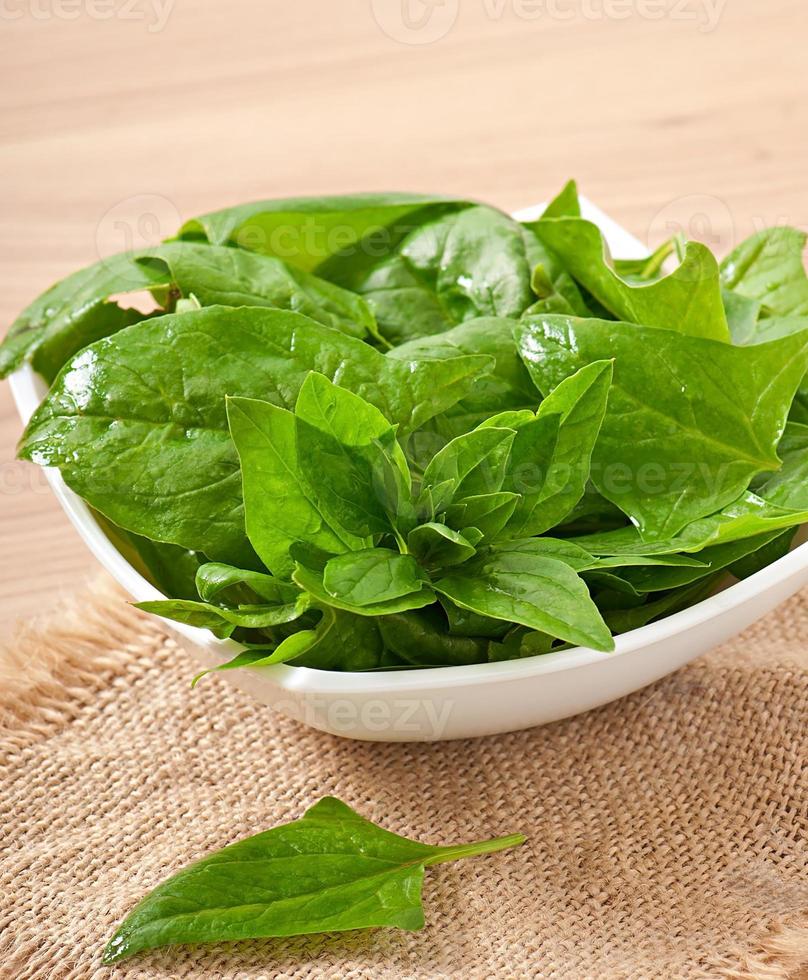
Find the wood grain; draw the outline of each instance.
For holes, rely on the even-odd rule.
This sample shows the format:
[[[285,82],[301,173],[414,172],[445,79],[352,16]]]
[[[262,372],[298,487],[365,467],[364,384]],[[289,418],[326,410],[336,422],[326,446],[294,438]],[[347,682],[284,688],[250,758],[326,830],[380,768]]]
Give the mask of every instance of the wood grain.
[[[154,31],[157,0],[100,4],[90,0],[9,0],[0,10],[0,255],[4,275],[0,309],[5,323],[54,279],[115,249],[171,233],[179,217],[255,197],[375,189],[432,190],[479,197],[509,209],[532,203],[554,192],[567,176],[576,175],[586,193],[651,245],[679,224],[722,252],[761,225],[782,222],[807,225],[808,121],[804,57],[808,24],[802,0],[554,0],[458,0],[455,26],[433,43],[409,44],[387,36],[381,26],[400,9],[399,0],[296,0],[174,0],[163,29]],[[72,589],[94,566],[35,469],[12,461],[19,426],[6,385],[0,392],[0,621],[4,625],[51,605],[60,592]],[[712,30],[706,23],[709,12],[721,15]]]

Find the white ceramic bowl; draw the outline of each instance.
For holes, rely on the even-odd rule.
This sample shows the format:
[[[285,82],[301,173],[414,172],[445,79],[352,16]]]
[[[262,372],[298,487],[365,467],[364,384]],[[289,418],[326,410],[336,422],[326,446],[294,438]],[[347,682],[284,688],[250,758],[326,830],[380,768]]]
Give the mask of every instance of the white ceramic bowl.
[[[263,703],[316,728],[339,736],[378,741],[445,740],[508,732],[546,723],[592,709],[648,685],[732,637],[808,583],[808,542],[765,569],[686,610],[616,638],[616,649],[612,654],[576,648],[518,661],[465,666],[370,673],[337,673],[283,665],[238,670],[218,675]],[[47,471],[47,479],[69,518],[95,557],[136,601],[161,598],[161,594],[127,563],[101,531],[84,502],[65,485],[57,469]],[[229,660],[240,647],[235,642],[217,640],[210,632],[176,624],[172,627],[184,648],[206,668]],[[587,201],[584,214],[601,227],[614,255],[627,258],[648,254],[641,244]],[[46,385],[28,366],[11,377],[12,390],[22,421],[26,422],[46,392]],[[523,220],[538,216],[541,206],[516,213]],[[189,678],[197,666],[188,664]]]

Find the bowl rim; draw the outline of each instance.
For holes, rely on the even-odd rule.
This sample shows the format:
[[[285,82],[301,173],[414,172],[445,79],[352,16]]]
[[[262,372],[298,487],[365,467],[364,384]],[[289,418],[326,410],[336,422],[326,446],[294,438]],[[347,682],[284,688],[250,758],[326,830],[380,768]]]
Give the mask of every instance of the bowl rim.
[[[344,695],[421,692],[426,689],[470,687],[497,682],[510,681],[580,669],[596,663],[612,661],[698,628],[719,614],[730,612],[808,567],[808,541],[765,568],[686,609],[615,637],[615,649],[609,653],[578,647],[516,660],[457,666],[415,668],[401,671],[342,672],[284,665],[242,668],[264,677],[282,689],[308,695]],[[86,503],[67,487],[57,468],[45,468],[46,477],[63,510],[94,557],[137,602],[166,598],[131,565],[104,534]],[[613,251],[626,258],[644,257],[649,251],[633,236],[588,200],[581,198],[582,214],[600,227]],[[27,362],[9,377],[11,390],[20,418],[25,425],[48,388]],[[168,628],[225,663],[244,648],[234,640],[218,640],[210,631],[171,622]],[[513,212],[513,217],[523,221],[537,218],[545,206],[540,204]]]

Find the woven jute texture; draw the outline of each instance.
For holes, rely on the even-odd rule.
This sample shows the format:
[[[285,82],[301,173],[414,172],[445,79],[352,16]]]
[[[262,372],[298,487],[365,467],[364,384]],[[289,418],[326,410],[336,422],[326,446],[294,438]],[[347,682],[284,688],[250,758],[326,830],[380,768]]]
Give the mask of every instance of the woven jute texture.
[[[806,782],[808,699],[808,596],[798,597],[727,647],[642,692],[589,714],[530,731],[466,742],[392,745],[349,742],[306,729],[249,700],[217,676],[190,690],[193,661],[161,629],[107,590],[95,590],[40,629],[19,636],[0,664],[0,766],[0,967],[2,978],[98,978],[110,976],[99,955],[114,926],[149,889],[185,864],[230,842],[293,818],[323,795],[334,794],[389,829],[435,843],[452,843],[523,830],[530,839],[521,849],[428,870],[424,898],[428,925],[420,934],[392,930],[165,950],[134,958],[116,970],[128,978],[524,978],[571,980],[737,978],[776,980],[797,976],[808,957],[808,796]]]

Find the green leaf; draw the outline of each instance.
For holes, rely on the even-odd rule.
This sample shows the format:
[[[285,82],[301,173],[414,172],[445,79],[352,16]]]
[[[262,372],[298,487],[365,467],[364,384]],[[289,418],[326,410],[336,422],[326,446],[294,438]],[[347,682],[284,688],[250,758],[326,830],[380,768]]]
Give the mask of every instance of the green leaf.
[[[147,895],[119,927],[105,949],[104,963],[111,964],[144,950],[171,944],[227,941],[272,936],[286,936],[384,926],[419,930],[425,923],[420,899],[424,870],[429,866],[519,846],[526,838],[520,834],[472,844],[444,846],[422,844],[381,829],[332,796],[325,798],[309,809],[302,818],[230,845],[182,870]]]
[[[648,540],[667,540],[692,521],[708,515],[733,502],[758,472],[778,469],[780,462],[775,451],[795,392],[808,361],[808,332],[752,347],[736,347],[658,329],[605,321],[545,316],[517,326],[520,350],[538,386],[546,392],[582,366],[610,356],[614,359],[614,374],[607,409],[592,459],[592,479],[599,492],[628,514]]]
[[[257,563],[245,533],[238,458],[227,427],[224,396],[263,397],[281,407],[292,408],[305,377],[313,370],[334,377],[372,403],[405,432],[462,398],[489,359],[464,357],[442,362],[404,362],[388,359],[367,345],[295,313],[270,309],[209,307],[200,311],[148,320],[86,348],[65,366],[25,432],[19,454],[42,464],[58,466],[71,488],[120,526],[151,538],[203,552],[212,559],[249,568]]]
[[[644,542],[636,528],[631,527],[600,533],[595,533],[571,539],[596,555],[642,554],[658,556],[683,552],[697,553],[708,547],[789,528],[808,522],[808,510],[789,510],[777,507],[751,493],[747,492],[720,512],[694,522],[670,540]]]
[[[301,387],[295,409],[299,465],[322,511],[352,534],[363,537],[376,533],[385,533],[402,521],[406,524],[412,510],[410,476],[406,460],[395,438],[395,430],[380,411],[360,397],[334,384],[320,374],[311,373]]]
[[[733,343],[742,345],[757,342],[756,338],[757,328],[761,307],[761,302],[723,288],[722,295],[726,314]],[[777,339],[773,337],[764,337],[763,339]]]
[[[789,422],[777,449],[784,461],[779,472],[762,477],[755,482],[756,493],[746,491],[736,500],[720,511],[692,523],[671,540],[656,542],[644,542],[636,528],[632,527],[578,537],[574,540],[591,553],[598,555],[656,555],[658,559],[676,552],[698,553],[710,547],[781,532],[808,522],[808,496],[805,489],[806,459],[808,430],[803,426]]]
[[[359,251],[340,261],[333,260],[321,269],[321,274],[365,298],[375,314],[382,334],[395,345],[419,336],[439,334],[464,321],[483,316],[518,317],[534,300],[530,284],[531,272],[537,258],[535,246],[520,224],[501,212],[486,206],[472,206],[440,215],[420,225],[378,259],[366,252]]]
[[[312,669],[342,671],[361,671],[378,669],[382,664],[385,650],[379,627],[380,620],[325,606],[316,630],[316,641],[293,660],[294,665]]]
[[[444,611],[449,624],[449,632],[451,636],[500,640],[515,628],[505,621],[484,616],[460,607],[444,596],[440,598],[440,603]]]
[[[669,275],[645,285],[635,286],[621,279],[610,264],[608,250],[599,228],[588,221],[573,216],[541,220],[534,225],[535,232],[544,245],[560,258],[566,270],[604,306],[620,320],[677,331],[691,336],[729,342],[729,333],[721,295],[718,264],[708,249],[700,243],[689,242],[681,265]]]
[[[315,501],[315,494],[299,466],[297,441],[298,431],[296,419],[292,413],[269,403],[253,399],[231,398],[227,402],[230,429],[241,463],[247,535],[258,555],[274,575],[284,578],[291,576],[295,564],[290,554],[291,544],[302,542],[331,554],[354,550],[367,546],[367,539],[353,535],[337,523],[332,523]]]
[[[461,607],[482,615],[524,625],[570,642],[602,650],[613,650],[613,641],[584,583],[568,563],[555,557],[492,548],[487,553],[464,564],[434,583],[434,589]]]
[[[203,306],[220,305],[237,307],[250,306],[266,306],[294,311],[360,339],[379,336],[374,317],[366,303],[359,297],[324,280],[287,264],[279,259],[235,249],[183,242],[173,242],[145,252],[145,256],[162,259],[168,267],[172,285],[184,296],[194,295]]]
[[[273,647],[251,647],[238,653],[229,661],[209,670],[203,671],[194,678],[192,686],[209,673],[250,667],[255,668],[285,663],[313,669],[344,671],[372,670],[379,667],[385,654],[383,643],[377,623],[373,620],[329,607],[322,610],[321,617],[314,629],[300,629],[288,635]]]
[[[308,596],[298,593],[293,601],[282,604],[270,603],[232,606],[226,606],[188,600],[159,600],[136,603],[136,607],[144,611],[191,626],[210,629],[219,638],[230,636],[235,628],[260,629],[288,623],[300,618],[309,607],[310,601]]]
[[[183,239],[202,240],[221,245],[232,244],[241,248],[279,257],[298,267],[311,271],[334,255],[351,257],[357,254],[379,255],[388,252],[405,235],[436,214],[466,207],[467,203],[450,198],[402,193],[389,193],[276,199],[248,203],[205,214],[186,222],[179,233]]]
[[[311,644],[314,633],[308,630],[295,633],[273,650],[272,648],[252,648],[240,651],[230,660],[215,667],[203,670],[192,678],[191,687],[195,688],[203,678],[213,673],[226,672],[237,669],[264,667],[282,663],[296,655],[298,649],[307,649]]]
[[[536,656],[547,655],[558,642],[554,637],[539,631],[530,631],[523,627],[516,627],[500,642],[493,640],[489,643],[489,662],[499,662]]]
[[[569,180],[558,194],[547,206],[542,215],[543,219],[566,217],[580,217],[581,213],[577,184],[575,180]]]
[[[784,463],[778,472],[765,474],[753,481],[751,488],[757,496],[777,507],[794,510],[808,510],[808,426],[793,422],[788,422],[776,450]]]
[[[428,582],[428,578],[413,557],[382,548],[372,548],[332,558],[325,566],[322,585],[331,596],[347,604],[356,606],[375,605],[419,592]]]
[[[362,616],[382,616],[393,613],[422,608],[434,602],[436,598],[432,589],[424,582],[419,590],[394,598],[375,601],[363,594],[361,603],[330,593],[323,582],[323,575],[298,563],[292,579],[304,590],[311,595],[315,605],[329,606]]]
[[[482,427],[454,439],[433,457],[423,475],[421,494],[431,491],[430,501],[435,513],[442,513],[453,501],[460,501],[465,497],[496,493],[501,489],[515,432],[506,428]],[[439,486],[442,492],[435,493]]]
[[[532,288],[541,298],[525,310],[523,316],[554,314],[585,316],[592,316],[593,312],[586,303],[577,284],[566,272],[560,272],[552,281],[543,266],[537,266],[533,271]]]
[[[802,257],[807,237],[803,231],[789,227],[776,227],[757,233],[742,243],[725,258],[721,265],[721,275],[724,286],[736,294],[758,301],[762,306],[767,317],[808,315],[808,282]]]
[[[563,522],[583,496],[590,473],[591,458],[606,410],[612,376],[612,361],[595,361],[559,383],[541,404],[534,421],[517,426],[503,490],[520,493],[521,497],[507,526],[508,533],[515,537],[541,534]]]
[[[447,630],[445,620],[435,608],[383,616],[378,619],[378,626],[386,646],[411,667],[462,666],[488,662],[488,640],[479,636],[469,637],[451,635]]]
[[[0,379],[17,369],[23,361],[31,361],[35,370],[50,381],[69,357],[86,345],[115,332],[143,318],[137,310],[125,308],[107,300],[125,283],[127,292],[146,289],[166,283],[165,269],[135,262],[132,252],[115,256],[75,273],[51,287],[24,310],[12,325],[0,348]]]
[[[598,566],[602,563],[579,545],[568,540],[548,537],[530,537],[528,538],[505,541],[496,546],[496,554],[501,555],[507,555],[516,554],[541,558],[551,558],[566,564],[575,571],[580,572]]]
[[[708,597],[715,587],[717,579],[721,577],[720,573],[716,576],[711,576],[692,585],[677,589],[637,606],[604,610],[604,617],[613,633],[618,634],[642,627],[655,620],[672,614],[699,602]]]
[[[417,433],[416,437],[422,445],[414,454],[416,459],[427,459],[445,443],[434,438],[434,434],[450,439],[472,429],[495,412],[507,410],[529,408],[534,412],[539,396],[527,370],[518,354],[513,336],[513,321],[504,319],[480,318],[470,320],[441,334],[413,339],[391,350],[387,356],[394,359],[440,360],[464,354],[486,354],[495,358],[491,371],[476,381],[472,391],[454,406],[431,421],[427,433]]]
[[[460,533],[443,524],[432,522],[428,522],[413,529],[408,535],[407,547],[422,565],[430,567],[447,567],[464,562],[476,553],[475,547]]]
[[[722,544],[715,545],[695,553],[696,557],[703,563],[701,567],[689,567],[685,565],[661,566],[651,566],[627,568],[621,572],[621,576],[639,593],[658,592],[682,587],[698,581],[748,557],[781,536],[782,532],[775,531],[766,534]]]
[[[279,260],[234,249],[174,241],[149,249],[112,256],[59,282],[22,312],[0,349],[0,377],[17,367],[23,359],[31,360],[35,369],[50,381],[74,352],[141,319],[143,315],[112,298],[151,289],[169,305],[177,297],[194,296],[199,305],[264,306],[293,310],[358,338],[378,337],[375,319],[362,298]]]
[[[769,539],[755,551],[751,551],[732,563],[727,570],[740,581],[760,571],[789,553],[798,528],[790,528]]]
[[[198,594],[203,601],[208,603],[220,601],[228,605],[253,604],[263,601],[272,604],[283,604],[295,600],[298,591],[294,586],[282,581],[271,575],[250,570],[240,569],[220,563],[206,563],[198,567],[196,572],[195,583]]]
[[[485,539],[492,540],[498,536],[510,519],[520,499],[519,495],[511,492],[497,492],[497,493],[468,496],[448,507],[445,518],[449,526],[462,532],[469,527],[477,528]]]

